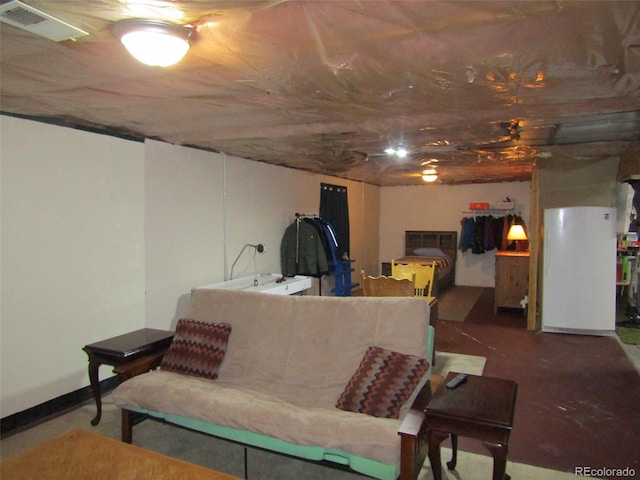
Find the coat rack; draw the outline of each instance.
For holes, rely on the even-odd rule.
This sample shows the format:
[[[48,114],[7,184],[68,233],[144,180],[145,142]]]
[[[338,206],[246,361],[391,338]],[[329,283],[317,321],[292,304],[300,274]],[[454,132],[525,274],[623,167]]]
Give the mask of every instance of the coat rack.
[[[338,258],[332,259],[328,258],[330,267],[330,275],[335,279],[335,286],[332,292],[339,296],[351,296],[351,290],[359,285],[351,283],[351,272],[353,272],[352,264],[355,260]],[[296,212],[295,215],[297,224],[304,218],[321,219],[321,216],[315,213],[304,213]],[[322,274],[319,277],[319,295],[322,296]],[[335,232],[333,232],[329,235],[333,236],[333,240],[337,243],[335,239]]]

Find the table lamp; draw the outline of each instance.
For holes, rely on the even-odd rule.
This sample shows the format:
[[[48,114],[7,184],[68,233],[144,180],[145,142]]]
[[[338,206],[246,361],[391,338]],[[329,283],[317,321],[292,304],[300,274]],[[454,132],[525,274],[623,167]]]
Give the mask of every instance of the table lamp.
[[[522,251],[519,247],[519,241],[527,240],[528,238],[526,234],[522,225],[515,224],[511,226],[507,235],[507,240],[511,241],[515,241],[516,245],[516,251]]]

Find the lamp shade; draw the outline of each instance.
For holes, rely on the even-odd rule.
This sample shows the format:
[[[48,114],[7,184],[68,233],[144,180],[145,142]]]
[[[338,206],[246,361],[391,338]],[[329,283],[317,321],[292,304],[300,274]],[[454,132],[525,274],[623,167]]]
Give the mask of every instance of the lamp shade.
[[[174,64],[182,59],[190,47],[189,41],[191,36],[191,30],[185,27],[161,20],[143,19],[128,19],[115,24],[112,31],[120,40],[132,56],[146,65],[166,67]]]
[[[522,225],[512,225],[507,235],[507,240],[511,241],[518,240],[527,240],[527,236]]]

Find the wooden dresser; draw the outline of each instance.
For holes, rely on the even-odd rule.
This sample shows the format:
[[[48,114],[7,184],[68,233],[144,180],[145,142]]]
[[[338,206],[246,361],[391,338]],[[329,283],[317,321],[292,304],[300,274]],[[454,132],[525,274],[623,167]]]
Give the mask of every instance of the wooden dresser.
[[[500,251],[495,254],[495,294],[494,311],[501,307],[510,308],[522,308],[521,301],[528,293],[529,261],[529,252]]]

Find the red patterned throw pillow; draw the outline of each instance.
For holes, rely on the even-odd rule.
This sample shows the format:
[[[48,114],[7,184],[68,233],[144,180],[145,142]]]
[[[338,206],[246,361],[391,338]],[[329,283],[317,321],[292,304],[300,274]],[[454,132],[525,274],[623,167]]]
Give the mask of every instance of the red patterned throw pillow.
[[[160,366],[162,370],[214,380],[218,378],[218,371],[224,357],[231,330],[231,325],[224,323],[211,323],[187,319],[180,319],[177,323],[175,334],[169,349],[163,358]]]
[[[336,405],[339,409],[361,413],[383,418],[399,418],[400,409],[404,403],[410,396],[428,369],[429,364],[426,359],[419,357],[391,351],[375,346],[370,346],[364,356],[358,368],[347,384]]]

